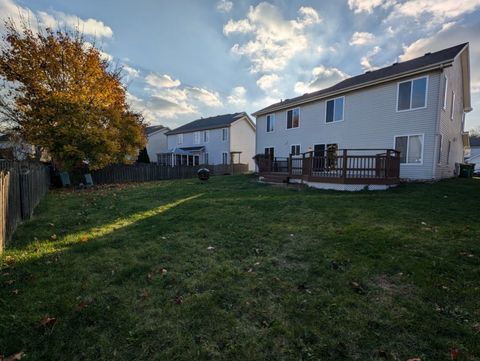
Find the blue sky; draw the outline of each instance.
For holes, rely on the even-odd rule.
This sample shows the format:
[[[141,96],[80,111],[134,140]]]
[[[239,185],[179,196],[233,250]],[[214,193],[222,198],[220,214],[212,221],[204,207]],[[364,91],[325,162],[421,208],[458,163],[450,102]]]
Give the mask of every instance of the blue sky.
[[[133,108],[142,111],[147,121],[153,124],[163,124],[172,128],[201,117],[244,110],[250,113],[274,102],[326,87],[347,77],[463,42],[470,41],[471,49],[472,92],[474,111],[467,115],[467,128],[480,128],[480,0],[350,0],[322,1],[272,0],[264,2],[245,0],[159,0],[84,0],[80,1],[54,0],[0,0],[0,17],[17,17],[20,12],[46,26],[78,27],[103,50],[105,56],[124,67],[129,100]]]

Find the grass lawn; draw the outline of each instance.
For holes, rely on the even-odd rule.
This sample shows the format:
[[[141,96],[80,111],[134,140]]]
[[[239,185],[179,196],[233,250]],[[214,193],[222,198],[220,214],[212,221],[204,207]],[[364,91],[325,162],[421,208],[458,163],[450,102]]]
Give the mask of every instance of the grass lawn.
[[[50,193],[36,211],[34,219],[19,228],[10,247],[0,259],[0,354],[7,356],[23,351],[23,360],[400,360],[418,357],[422,360],[480,360],[480,179],[446,181],[435,184],[410,184],[384,192],[348,193],[291,189],[259,184],[250,176],[214,177],[204,184],[196,180],[169,181],[72,193],[57,191]]]

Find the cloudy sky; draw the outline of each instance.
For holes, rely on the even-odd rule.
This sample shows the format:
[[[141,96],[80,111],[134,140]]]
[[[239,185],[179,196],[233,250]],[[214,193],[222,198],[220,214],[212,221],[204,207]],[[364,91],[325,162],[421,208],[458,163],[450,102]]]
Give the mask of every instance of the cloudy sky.
[[[480,128],[480,0],[271,0],[262,2],[247,0],[84,0],[80,1],[58,0],[0,0],[0,17],[17,17],[20,12],[46,26],[71,28],[78,27],[102,49],[104,56],[124,67],[129,100],[134,108],[142,111],[148,122],[174,127],[199,117],[246,110],[250,113],[274,102],[326,87],[346,77],[461,43],[469,41],[471,45],[472,90],[474,111],[467,115],[467,128]]]

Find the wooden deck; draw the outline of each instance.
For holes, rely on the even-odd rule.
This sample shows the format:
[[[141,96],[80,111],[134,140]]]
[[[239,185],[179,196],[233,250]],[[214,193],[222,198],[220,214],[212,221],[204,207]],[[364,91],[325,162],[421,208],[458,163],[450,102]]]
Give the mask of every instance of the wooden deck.
[[[257,155],[255,159],[259,170],[259,175],[267,179],[275,179],[285,182],[295,179],[310,182],[345,184],[358,184],[391,185],[399,182],[400,164],[400,155],[398,151],[390,149],[344,149],[335,151],[315,152],[306,152],[299,156],[292,156],[281,158],[274,158],[264,155]]]

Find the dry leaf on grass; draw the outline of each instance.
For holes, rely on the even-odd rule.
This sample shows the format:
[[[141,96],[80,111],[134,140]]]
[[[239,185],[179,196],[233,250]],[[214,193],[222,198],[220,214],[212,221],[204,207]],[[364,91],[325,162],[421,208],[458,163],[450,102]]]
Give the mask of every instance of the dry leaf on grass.
[[[149,293],[148,289],[144,288],[146,289],[143,289],[140,295],[140,298],[143,300],[145,300],[150,297],[150,293]]]
[[[5,361],[15,361],[20,360],[24,357],[25,353],[23,351],[19,351],[21,352],[18,352],[9,356],[10,357],[5,358]],[[3,360],[3,358],[0,358],[0,360]]]
[[[349,283],[351,287],[356,293],[361,294],[365,294],[365,291],[362,286],[358,283],[354,281],[353,281]]]
[[[41,319],[40,324],[40,325],[44,327],[48,327],[53,326],[56,322],[56,318],[54,317],[50,317],[47,315]]]

